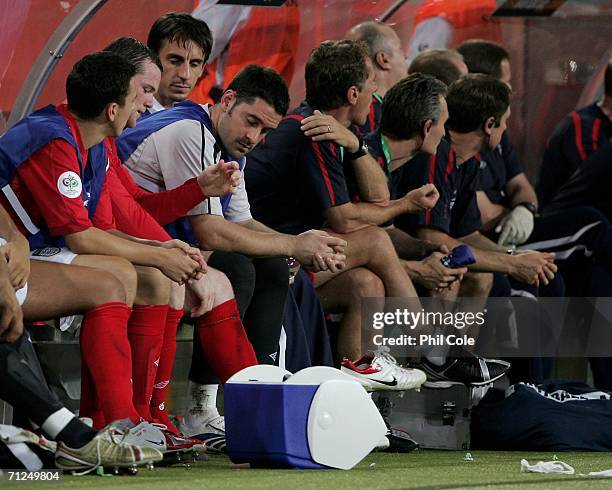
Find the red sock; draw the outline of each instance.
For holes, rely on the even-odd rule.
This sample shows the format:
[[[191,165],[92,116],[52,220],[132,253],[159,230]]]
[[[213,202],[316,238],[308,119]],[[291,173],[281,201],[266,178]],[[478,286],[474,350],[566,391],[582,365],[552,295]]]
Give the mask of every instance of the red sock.
[[[85,314],[80,335],[80,346],[82,362],[86,365],[94,385],[97,401],[106,421],[110,422],[115,420],[129,418],[135,422],[139,421],[139,416],[132,403],[132,391],[131,372],[132,368],[131,353],[127,335],[127,322],[132,310],[125,303],[117,302],[110,302],[98,306]],[[88,392],[89,388],[85,388],[86,397]]]
[[[159,363],[153,389],[153,393],[150,406],[150,411],[154,421],[166,425],[169,430],[178,434],[179,432],[169,418],[166,406],[167,396],[169,389],[169,384],[172,374],[176,350],[176,335],[178,325],[184,313],[182,309],[176,309],[169,307],[165,326],[163,343],[159,359]]]
[[[134,305],[132,314],[129,319],[127,331],[132,353],[132,373],[134,406],[142,418],[146,420],[152,420],[149,408],[151,398],[161,351],[168,308],[166,305]]]
[[[235,299],[232,299],[217,306],[199,318],[197,322],[198,334],[204,353],[222,383],[237,372],[246,367],[258,364],[257,357],[244,329]]]

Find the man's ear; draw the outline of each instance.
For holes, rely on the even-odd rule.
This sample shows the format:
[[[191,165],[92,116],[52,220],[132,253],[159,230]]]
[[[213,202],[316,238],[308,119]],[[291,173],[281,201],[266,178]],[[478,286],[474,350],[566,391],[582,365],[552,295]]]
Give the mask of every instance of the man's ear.
[[[484,133],[488,136],[490,136],[493,128],[495,127],[496,122],[495,118],[491,116],[491,117],[487,118],[484,123],[482,128]]]
[[[378,51],[380,52],[377,52],[374,58],[374,62],[378,67],[379,68],[383,70],[387,70],[388,69],[389,61],[387,54],[382,51]]]
[[[219,103],[224,112],[227,112],[231,107],[236,99],[236,92],[232,90],[226,90],[222,95]]]
[[[428,119],[424,122],[423,127],[423,138],[425,139],[429,134],[433,126],[433,121],[430,119]]]
[[[115,102],[110,102],[112,103],[107,104],[104,110],[104,114],[105,114],[107,120],[111,122],[114,122],[119,108],[119,104]]]
[[[347,96],[346,96],[348,104],[353,105],[355,105],[358,99],[359,93],[360,93],[359,89],[355,86],[351,86],[347,91]]]

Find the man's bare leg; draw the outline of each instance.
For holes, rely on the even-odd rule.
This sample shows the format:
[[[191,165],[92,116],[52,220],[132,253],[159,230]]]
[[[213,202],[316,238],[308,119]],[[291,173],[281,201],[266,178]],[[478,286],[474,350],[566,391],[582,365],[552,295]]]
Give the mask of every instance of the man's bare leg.
[[[391,241],[384,229],[373,226],[345,234],[338,234],[326,229],[330,234],[345,239],[348,243],[345,253],[347,257],[345,270],[350,270],[357,267],[367,268],[381,279],[385,288],[386,296],[390,297],[411,298],[416,298],[417,294],[411,280],[403,268]],[[317,274],[317,287],[336,276],[329,272],[322,272]]]
[[[41,321],[76,314],[83,314],[96,307],[109,302],[118,302],[125,303],[127,294],[122,284],[113,274],[98,269],[32,260],[30,276],[28,280],[28,295],[22,307],[25,321]]]
[[[362,354],[361,321],[361,302],[363,298],[384,298],[385,288],[380,278],[368,269],[362,267],[358,267],[342,273],[317,288],[317,292],[320,298],[325,312],[342,313],[343,315],[340,325],[337,346],[337,362],[341,361],[345,357],[352,359],[358,359]]]
[[[77,255],[71,265],[78,266],[82,266],[110,273],[118,279],[127,293],[126,302],[129,306],[133,305],[136,296],[137,288],[137,275],[136,271],[130,262],[122,258],[113,256],[97,255]]]

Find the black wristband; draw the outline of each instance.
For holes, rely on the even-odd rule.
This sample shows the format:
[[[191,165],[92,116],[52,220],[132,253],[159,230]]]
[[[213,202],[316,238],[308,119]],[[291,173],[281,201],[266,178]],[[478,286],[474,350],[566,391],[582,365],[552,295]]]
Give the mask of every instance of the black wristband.
[[[360,138],[359,141],[359,147],[357,151],[353,153],[348,153],[349,158],[353,160],[356,159],[360,158],[368,154],[368,147],[364,140]]]
[[[537,207],[534,203],[530,202],[522,202],[516,205],[519,206],[523,206],[535,216],[537,213]]]

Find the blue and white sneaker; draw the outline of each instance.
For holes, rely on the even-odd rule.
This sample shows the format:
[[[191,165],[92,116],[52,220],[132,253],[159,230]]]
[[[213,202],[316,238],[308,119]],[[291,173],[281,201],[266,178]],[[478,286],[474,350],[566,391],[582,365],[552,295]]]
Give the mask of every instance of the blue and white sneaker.
[[[191,438],[205,442],[208,454],[224,454],[226,445],[225,432],[225,419],[215,410],[210,410],[210,417],[204,416],[192,417],[188,416],[184,417],[178,425],[180,432]]]
[[[225,435],[218,434],[214,433],[205,433],[192,436],[192,438],[203,442],[206,446],[208,454],[226,454],[226,439]]]

